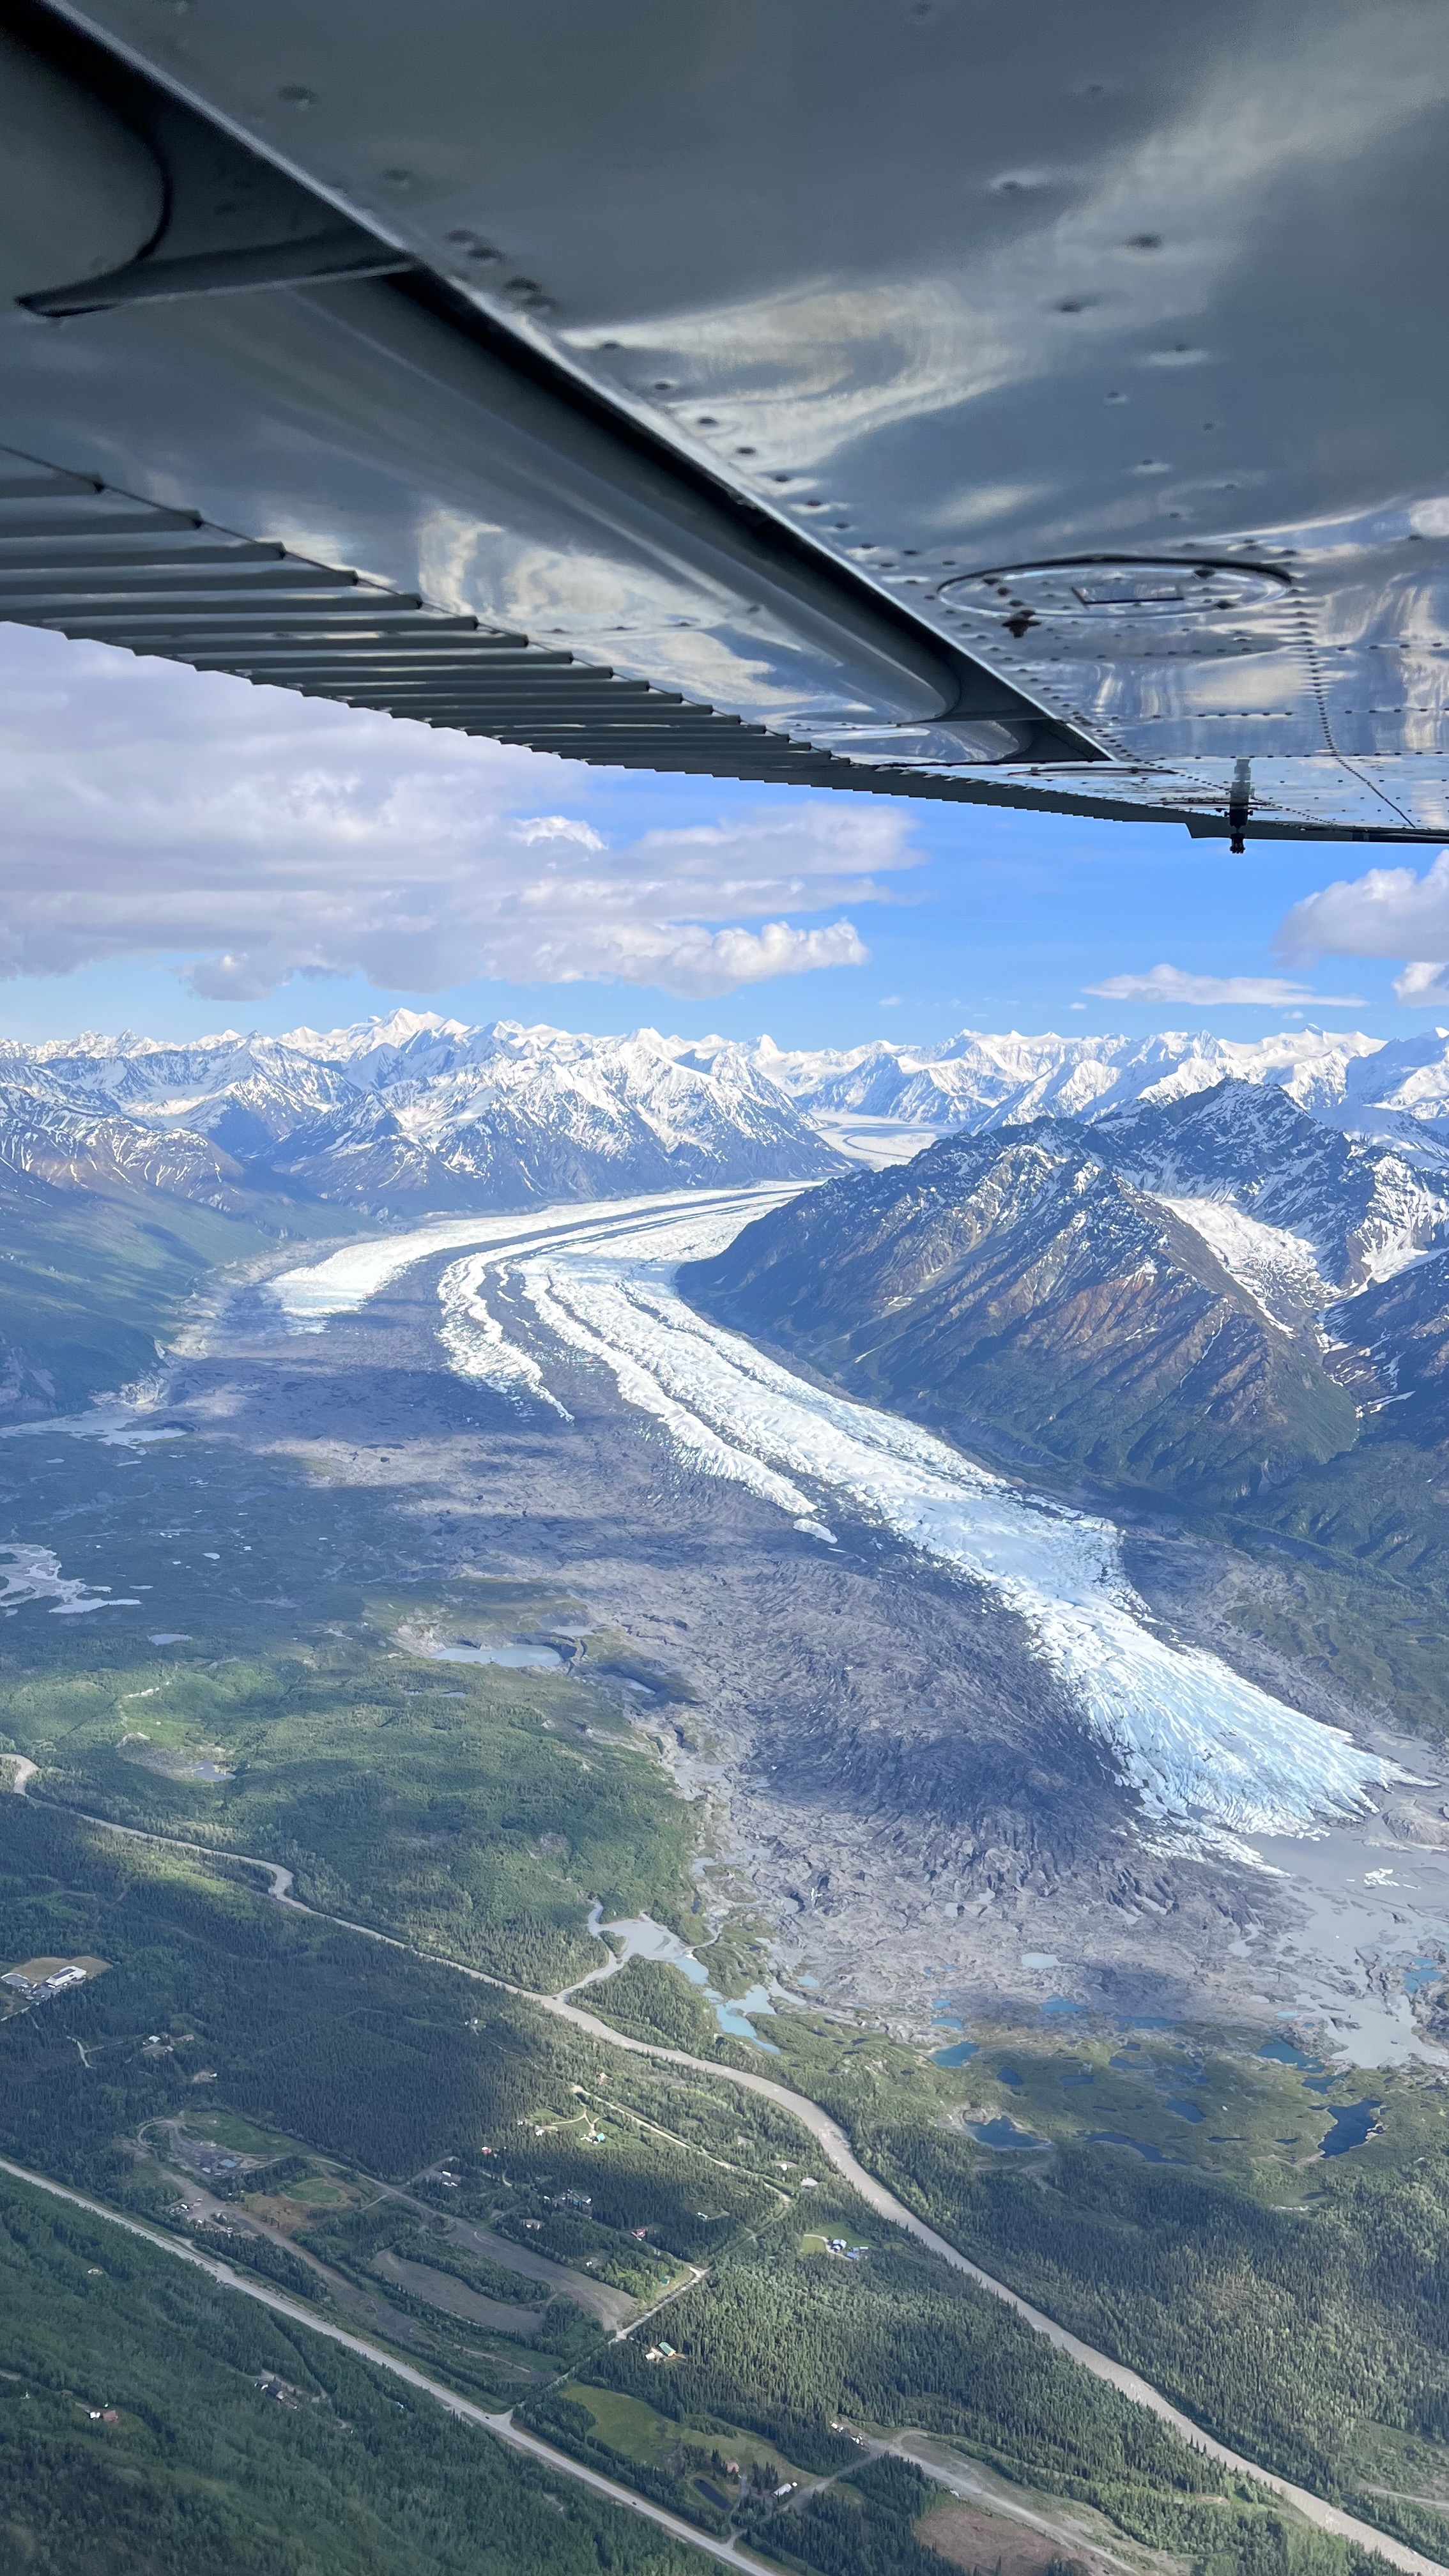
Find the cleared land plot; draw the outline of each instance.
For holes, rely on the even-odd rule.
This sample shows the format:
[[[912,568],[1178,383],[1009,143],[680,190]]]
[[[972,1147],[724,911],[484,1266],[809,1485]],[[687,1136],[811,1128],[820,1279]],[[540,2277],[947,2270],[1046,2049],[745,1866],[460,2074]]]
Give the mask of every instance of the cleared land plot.
[[[458,2222],[447,2230],[452,2242],[485,2255],[499,2266],[522,2277],[545,2282],[614,2330],[633,2313],[636,2303],[629,2295],[582,2273],[535,2254],[485,2229]]]
[[[497,2332],[528,2339],[538,2335],[545,2310],[501,2302],[475,2292],[459,2280],[428,2265],[403,2258],[385,2248],[374,2255],[371,2268],[385,2281],[402,2288],[439,2310]]]
[[[944,2557],[969,2570],[990,2571],[992,2576],[1046,2576],[1046,2570],[1062,2560],[1061,2540],[971,2505],[952,2503],[923,2517],[915,2524],[916,2536]],[[1073,2552],[1074,2561],[1092,2576],[1109,2576],[1110,2561],[1084,2550]]]
[[[748,2473],[764,2465],[801,2489],[818,2484],[816,2478],[784,2457],[778,2447],[752,2432],[711,2417],[707,2429],[659,2414],[641,2401],[626,2394],[580,2382],[569,2382],[559,2394],[583,2407],[593,2419],[600,2439],[623,2458],[654,2467],[663,2467],[685,2442],[726,2452]]]

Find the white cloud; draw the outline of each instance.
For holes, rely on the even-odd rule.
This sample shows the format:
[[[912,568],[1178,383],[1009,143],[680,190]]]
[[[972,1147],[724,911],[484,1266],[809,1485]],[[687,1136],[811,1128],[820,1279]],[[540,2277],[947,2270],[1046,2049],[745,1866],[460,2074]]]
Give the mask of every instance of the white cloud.
[[[1395,979],[1394,994],[1402,1006],[1443,1008],[1449,999],[1449,923],[1449,850],[1440,850],[1422,876],[1407,866],[1369,869],[1361,878],[1337,881],[1299,901],[1282,920],[1275,945],[1290,960],[1327,954],[1408,959]]]
[[[1338,881],[1302,900],[1288,912],[1278,931],[1276,946],[1287,960],[1327,955],[1430,959],[1449,956],[1449,850],[1441,850],[1421,877],[1410,866],[1371,869],[1358,879]],[[1417,999],[1425,989],[1419,980],[1434,969],[1414,964],[1399,980],[1409,988],[1400,998]]]
[[[820,929],[800,930],[783,921],[766,924],[758,933],[734,925],[712,933],[698,925],[599,924],[594,931],[590,966],[580,970],[559,962],[557,981],[578,981],[582,973],[611,976],[626,982],[659,986],[679,996],[702,998],[723,994],[741,985],[819,968],[866,963],[870,954],[850,922],[842,920]]]
[[[572,842],[591,850],[601,850],[607,845],[589,824],[581,820],[555,815],[534,817],[515,821],[512,827],[513,836],[528,846],[549,841]]]
[[[6,808],[6,899],[0,914],[0,976],[63,974],[90,963],[159,954],[182,960],[192,988],[216,1000],[253,1001],[294,976],[365,975],[382,987],[432,993],[483,975],[526,983],[610,979],[703,997],[776,976],[864,962],[868,952],[849,917],[802,929],[793,920],[889,897],[881,880],[918,863],[909,818],[887,805],[821,797],[747,808],[731,820],[655,830],[611,848],[590,822],[540,808],[594,785],[554,759],[20,629],[0,629],[0,765]]]
[[[1301,984],[1280,978],[1245,976],[1216,977],[1189,973],[1164,963],[1138,975],[1122,974],[1084,988],[1090,995],[1115,1001],[1280,1007],[1307,1001],[1323,1008],[1361,1008],[1361,996],[1322,995]]]
[[[1449,967],[1444,962],[1426,961],[1410,961],[1395,979],[1393,989],[1397,1000],[1406,1007],[1438,1007],[1449,1004]]]

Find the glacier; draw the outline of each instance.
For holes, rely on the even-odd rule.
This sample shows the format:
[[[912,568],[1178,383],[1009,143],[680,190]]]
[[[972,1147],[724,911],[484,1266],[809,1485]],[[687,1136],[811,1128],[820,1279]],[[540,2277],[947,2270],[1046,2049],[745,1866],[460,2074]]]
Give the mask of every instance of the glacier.
[[[493,1270],[500,1288],[511,1278],[507,1268],[499,1268],[495,1256],[484,1253],[450,1266],[439,1278],[438,1294],[444,1317],[438,1335],[454,1369],[520,1404],[532,1397],[567,1421],[573,1418],[546,1385],[541,1367],[531,1355],[509,1341],[480,1293],[484,1278]]]
[[[432,1220],[412,1230],[351,1242],[323,1260],[277,1273],[261,1284],[293,1332],[320,1332],[336,1317],[355,1312],[420,1261],[436,1253],[478,1245],[517,1245],[538,1236],[584,1233],[631,1218],[641,1221],[667,1216],[676,1207],[715,1206],[719,1194],[688,1190],[670,1194],[650,1193],[603,1203],[558,1202],[529,1213],[488,1214]],[[797,1192],[795,1184],[729,1193],[726,1204],[742,1211],[739,1223]]]
[[[698,1192],[455,1221],[349,1245],[324,1261],[275,1276],[269,1287],[290,1329],[320,1331],[332,1317],[356,1311],[418,1261],[444,1250],[468,1251],[438,1279],[440,1341],[452,1368],[522,1404],[537,1402],[569,1418],[549,1375],[549,1351],[566,1351],[607,1370],[626,1406],[651,1418],[692,1469],[742,1486],[816,1540],[833,1540],[832,1516],[861,1520],[980,1585],[1023,1621],[1039,1653],[1137,1801],[1144,1836],[1156,1850],[1215,1852],[1263,1869],[1251,1836],[1309,1837],[1374,1813],[1373,1793],[1410,1776],[1334,1727],[1286,1705],[1209,1653],[1165,1637],[1127,1578],[1112,1523],[1018,1488],[910,1422],[808,1382],[685,1304],[675,1282],[679,1264],[719,1252],[747,1222],[793,1192],[778,1185],[742,1191]]]
[[[686,1305],[673,1282],[678,1264],[719,1251],[758,1208],[714,1204],[641,1229],[626,1219],[591,1230],[587,1239],[541,1241],[509,1263],[543,1336],[609,1369],[623,1402],[653,1417],[689,1465],[739,1483],[805,1530],[825,1538],[832,1509],[887,1529],[903,1543],[987,1587],[1024,1621],[1041,1654],[1137,1799],[1149,1837],[1159,1849],[1215,1850],[1260,1867],[1248,1836],[1313,1834],[1374,1811],[1371,1792],[1406,1776],[1337,1729],[1287,1706],[1208,1653],[1162,1637],[1126,1577],[1112,1524],[1020,1490],[911,1423],[808,1383]],[[483,1303],[489,1255],[469,1263],[468,1297]],[[494,1368],[505,1327],[490,1315],[487,1363]],[[465,1326],[454,1303],[449,1353]]]

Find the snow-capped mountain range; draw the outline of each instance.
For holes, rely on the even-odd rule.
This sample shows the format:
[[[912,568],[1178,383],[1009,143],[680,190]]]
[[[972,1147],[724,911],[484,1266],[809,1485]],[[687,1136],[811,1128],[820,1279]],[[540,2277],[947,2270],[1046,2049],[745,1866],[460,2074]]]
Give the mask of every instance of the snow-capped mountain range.
[[[1243,1219],[1331,1247],[1323,1278],[1343,1280],[1336,1245],[1352,1209],[1302,1222],[1298,1200],[1329,1187],[1330,1135],[1393,1147],[1395,1174],[1377,1180],[1379,1251],[1364,1250],[1359,1277],[1380,1276],[1426,1240],[1423,1194],[1435,1199],[1449,1170],[1449,1031],[1396,1042],[1303,1029],[1245,1044],[1193,1033],[1131,1038],[962,1034],[930,1048],[881,1041],[849,1051],[785,1052],[770,1041],[682,1040],[647,1029],[603,1038],[504,1021],[477,1028],[430,1013],[403,1012],[326,1033],[303,1027],[280,1037],[226,1033],[181,1044],[124,1034],[0,1046],[0,1163],[83,1188],[110,1171],[216,1207],[257,1183],[378,1217],[760,1180],[824,1179],[850,1161],[899,1162],[944,1133],[978,1134],[1044,1116],[1097,1123],[1191,1099],[1224,1083],[1282,1096],[1324,1137],[1296,1178],[1248,1205],[1253,1147],[1246,1130],[1224,1131],[1222,1171],[1183,1177],[1180,1198],[1236,1204]],[[1368,1168],[1361,1158],[1336,1175],[1353,1197]]]
[[[1146,1038],[998,1035],[964,1031],[934,1047],[878,1041],[846,1052],[788,1053],[760,1040],[754,1061],[825,1130],[868,1154],[871,1122],[937,1135],[1017,1124],[1041,1115],[1096,1120],[1142,1102],[1187,1097],[1228,1080],[1282,1089],[1297,1106],[1327,1126],[1393,1143],[1418,1158],[1449,1159],[1449,1030],[1434,1028],[1402,1041],[1306,1028],[1247,1042],[1222,1040],[1207,1033],[1163,1033]]]
[[[164,1140],[177,1194],[221,1203],[242,1177],[389,1219],[428,1209],[506,1208],[538,1200],[619,1196],[689,1185],[820,1178],[842,1167],[841,1157],[744,1045],[716,1040],[694,1045],[646,1030],[602,1039],[503,1022],[477,1029],[430,1014],[403,1013],[325,1034],[304,1028],[281,1038],[225,1034],[180,1045],[126,1035],[0,1047],[0,1162],[33,1153],[36,1130],[54,1138],[46,1177],[58,1178],[68,1150],[95,1136],[119,1168],[145,1148],[155,1161]]]
[[[1017,1461],[1077,1470],[1100,1482],[1242,1499],[1290,1480],[1355,1446],[1363,1423],[1417,1391],[1416,1421],[1437,1441],[1449,1426],[1442,1394],[1449,1259],[1449,1174],[1415,1169],[1395,1147],[1322,1127],[1279,1086],[1223,1081],[1205,1090],[1140,1100],[1096,1121],[1051,1115],[953,1132],[907,1163],[851,1174],[794,1197],[745,1228],[722,1254],[681,1273],[681,1289],[718,1320],[804,1357],[865,1395]]]
[[[168,1042],[130,1035],[0,1045],[0,1204],[42,1237],[62,1199],[127,1207],[127,1223],[174,1225],[178,1201],[283,1234],[414,1222],[421,1216],[762,1182],[833,1182],[815,1216],[800,1208],[802,1260],[824,1262],[819,1294],[845,1299],[844,1241],[828,1239],[836,1202],[853,1227],[923,1149],[953,1137],[961,1151],[947,1166],[925,1152],[922,1184],[966,1191],[974,1250],[952,1253],[951,1327],[937,1346],[917,1282],[890,1333],[902,1366],[961,1364],[977,1323],[1005,1295],[1024,1336],[1008,1374],[1025,1391],[1028,1348],[1054,1354],[1069,1310],[1107,1376],[1078,1390],[1085,1414],[1109,1416],[1114,1314],[1134,1352],[1151,1348],[1223,1416],[1221,1473],[1239,1437],[1266,1459],[1315,1454],[1342,1386],[1365,1411],[1406,1402],[1411,1378],[1432,1412],[1449,1354],[1449,1032],[1393,1043],[1300,1030],[1245,1046],[1200,1035],[1085,1039],[965,1033],[933,1049],[878,1043],[844,1053],[786,1053],[770,1041],[682,1040],[646,1029],[605,1038],[504,1022],[476,1028],[433,1014],[400,1013],[341,1029]],[[865,1279],[879,1256],[868,1235],[860,1247],[860,1313],[847,1328],[876,1329]],[[1143,1413],[1142,1438],[1168,1437],[1178,1399]],[[1024,1161],[1004,1129],[1035,1133]]]

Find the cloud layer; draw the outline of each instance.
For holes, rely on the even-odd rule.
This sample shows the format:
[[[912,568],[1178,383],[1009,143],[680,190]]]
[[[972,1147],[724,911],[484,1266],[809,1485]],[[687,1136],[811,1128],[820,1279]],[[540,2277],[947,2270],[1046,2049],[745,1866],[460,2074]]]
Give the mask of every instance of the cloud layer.
[[[799,800],[718,824],[652,832],[613,849],[584,821],[525,809],[569,795],[577,772],[537,755],[19,629],[0,629],[0,755],[6,791],[6,902],[0,918],[0,976],[67,973],[85,964],[160,953],[184,959],[192,988],[217,1000],[255,1000],[293,977],[362,973],[383,987],[433,993],[484,975],[527,983],[609,979],[707,997],[771,977],[864,962],[869,953],[848,917],[801,929],[791,920],[885,897],[877,878],[917,863],[906,817],[863,800]]]
[[[1362,996],[1322,995],[1309,987],[1283,978],[1244,976],[1217,977],[1190,973],[1165,963],[1137,975],[1121,974],[1083,989],[1095,997],[1143,1003],[1181,1003],[1193,1005],[1257,1005],[1272,1007],[1310,1003],[1327,1008],[1360,1008]]]
[[[1277,948],[1289,960],[1329,954],[1410,959],[1394,982],[1394,992],[1401,1005],[1441,1006],[1449,1002],[1449,852],[1441,851],[1422,877],[1409,867],[1371,869],[1359,879],[1338,881],[1297,903],[1287,914],[1278,933]]]

